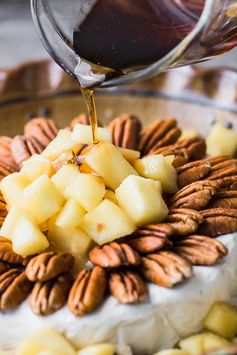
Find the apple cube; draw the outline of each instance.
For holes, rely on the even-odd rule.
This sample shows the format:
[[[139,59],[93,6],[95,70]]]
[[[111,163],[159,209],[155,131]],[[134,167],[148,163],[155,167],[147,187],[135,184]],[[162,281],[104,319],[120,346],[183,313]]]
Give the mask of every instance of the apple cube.
[[[63,355],[76,355],[76,352],[73,346],[60,334],[54,330],[49,328],[43,328],[26,337],[18,347],[16,351],[16,355],[37,355],[42,353],[40,352],[50,351],[54,354]]]
[[[124,180],[120,186],[115,192],[116,197],[120,205],[132,219],[137,226],[139,226],[151,223],[158,223],[164,220],[168,213],[168,209],[161,195],[160,190],[160,183],[157,181],[136,176],[129,176]]]
[[[101,202],[93,211],[89,212],[84,216],[82,221],[81,228],[87,232],[95,241],[97,243],[101,245],[119,238],[131,234],[136,228],[136,227],[131,218],[118,206],[112,202],[106,199]]]
[[[89,125],[77,124],[74,128],[72,132],[72,138],[74,142],[82,144],[89,144],[93,143],[92,134],[92,130],[90,126]],[[112,138],[110,130],[107,128],[98,127],[98,136],[100,140],[101,141],[105,141],[112,142]]]
[[[34,155],[33,155],[27,160],[23,162],[23,166],[21,170],[31,182],[35,180],[39,177],[43,175],[52,176],[55,172],[51,161],[41,155],[37,154],[36,154]]]
[[[81,350],[78,351],[77,355],[113,355],[116,353],[116,349],[114,345],[112,344],[106,343],[102,343],[104,344],[98,344],[86,347]]]
[[[67,252],[71,254],[75,257],[75,271],[77,271],[84,266],[88,259],[88,254],[93,244],[93,240],[81,229],[77,227],[72,229],[65,229],[58,227],[55,223],[57,217],[53,217],[49,223],[49,228],[47,236],[51,244],[51,248],[53,251],[60,252],[60,251]]]
[[[67,164],[70,164],[70,162],[74,157],[75,159],[75,155],[72,150],[64,152],[56,159],[57,160],[52,161],[52,166],[54,167],[55,171],[55,173],[61,169],[61,168]]]
[[[225,127],[221,124],[219,123],[215,123],[212,127],[206,139],[207,147],[207,152],[208,154],[213,156],[218,155],[234,155],[237,149],[237,133],[233,130]]]
[[[54,160],[58,158],[62,153],[66,151],[75,149],[78,145],[72,138],[72,132],[68,130],[64,129],[58,132],[58,134],[55,139],[51,141],[44,151],[42,152],[42,156],[43,156],[51,160]]]
[[[209,330],[225,338],[232,339],[237,333],[237,309],[233,306],[225,302],[215,302],[210,309],[204,321],[204,326]]]
[[[174,193],[178,190],[177,181],[177,174],[176,170],[170,162],[162,155],[158,154],[159,155],[151,155],[135,161],[133,165],[139,174],[144,177],[160,181],[162,185],[163,191],[170,193]]]
[[[82,207],[73,199],[69,199],[63,207],[59,213],[55,222],[55,224],[59,227],[66,229],[66,228],[71,229],[75,228],[76,227],[81,223],[82,219],[86,212],[86,210]]]
[[[81,173],[68,183],[68,185],[65,190],[65,194],[68,198],[72,198],[78,203],[86,210],[89,211],[93,209],[100,203],[104,196],[105,192],[105,187],[104,183],[101,178],[92,175],[86,174]]]
[[[168,350],[163,350],[156,353],[153,355],[190,355],[190,353],[183,350],[177,349],[166,349]]]
[[[94,171],[104,179],[106,186],[114,190],[118,187],[125,178],[130,175],[138,175],[136,171],[121,154],[118,148],[111,144],[107,142],[102,142],[96,146],[87,153],[84,157],[84,162]]]
[[[139,151],[129,149],[118,147],[118,148],[120,152],[127,161],[132,164],[135,160],[139,159],[141,154]]]
[[[199,134],[197,130],[193,129],[182,129],[182,133],[179,139],[181,142],[181,140],[194,137],[199,136]]]
[[[6,202],[9,207],[11,207],[16,204],[18,204],[22,202],[22,195],[24,190],[31,182],[26,176],[25,174],[21,173],[14,173],[9,175],[2,179],[0,186],[1,187],[1,191]]]
[[[44,222],[51,217],[56,213],[57,213],[62,206],[64,202],[64,198],[51,180],[48,176],[45,175],[40,177],[29,185],[24,191],[23,195],[22,206],[28,211],[32,214],[39,224]]]
[[[35,221],[31,215],[18,205],[16,205],[12,207],[8,213],[4,221],[0,231],[0,236],[8,239],[12,239],[12,235],[16,225],[21,218],[25,218],[25,216],[33,222],[31,223],[35,223]]]
[[[73,164],[68,164],[64,166],[63,166],[57,173],[53,175],[51,179],[52,181],[60,192],[65,196],[64,191],[65,193],[65,190],[71,181],[75,181],[74,180],[80,173],[78,166],[77,166]]]
[[[118,205],[118,202],[116,198],[115,193],[111,190],[106,190],[104,197],[104,199],[107,199]]]

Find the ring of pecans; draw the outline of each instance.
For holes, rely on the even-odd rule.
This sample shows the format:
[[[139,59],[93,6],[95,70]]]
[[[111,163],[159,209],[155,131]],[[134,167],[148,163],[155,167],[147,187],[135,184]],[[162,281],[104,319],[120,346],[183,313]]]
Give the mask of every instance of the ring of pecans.
[[[148,294],[147,282],[151,282],[163,287],[172,287],[192,277],[192,265],[210,266],[217,263],[228,254],[227,248],[219,241],[214,238],[221,234],[227,234],[237,231],[237,160],[229,156],[206,158],[206,147],[205,140],[199,136],[180,140],[181,132],[176,120],[172,118],[165,120],[159,119],[142,129],[142,123],[136,116],[125,114],[115,119],[110,125],[113,143],[118,146],[130,149],[139,149],[143,156],[153,154],[174,155],[174,165],[177,171],[179,191],[172,195],[164,196],[169,207],[169,214],[163,223],[144,226],[122,240],[95,247],[89,252],[90,268],[82,270],[73,281],[72,271],[74,260],[72,254],[48,252],[28,258],[24,258],[14,253],[10,241],[0,237],[0,310],[6,310],[16,307],[30,295],[29,300],[30,307],[35,314],[44,316],[55,312],[67,303],[70,310],[79,317],[93,311],[101,304],[109,293],[120,302],[125,304],[141,302]],[[9,174],[20,169],[22,162],[33,154],[41,152],[56,135],[59,129],[51,119],[37,118],[30,121],[25,128],[25,135],[13,138],[0,137],[0,150],[4,151],[0,156],[0,179]],[[88,124],[89,120],[86,115],[81,115],[70,123],[71,128],[77,123]],[[1,195],[0,225],[7,215],[6,205]]]

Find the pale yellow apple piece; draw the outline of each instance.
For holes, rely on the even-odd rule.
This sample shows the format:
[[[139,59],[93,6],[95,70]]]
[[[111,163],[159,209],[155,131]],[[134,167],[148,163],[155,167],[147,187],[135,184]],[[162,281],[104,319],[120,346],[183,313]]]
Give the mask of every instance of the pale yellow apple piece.
[[[92,345],[84,348],[78,351],[77,355],[114,355],[116,351],[115,345],[107,343],[101,343],[103,344]]]
[[[151,155],[135,161],[133,165],[139,174],[144,177],[160,181],[162,185],[163,191],[170,193],[174,193],[178,190],[177,181],[177,174],[176,170],[170,162],[163,155],[159,154],[157,155]]]
[[[154,354],[155,355],[190,355],[190,353],[179,349],[168,349],[166,350],[162,350]]]
[[[237,133],[233,129],[229,129],[225,127],[221,124],[219,123],[215,123],[211,128],[211,129],[206,139],[207,148],[207,152],[208,154],[213,156],[218,155],[230,155],[234,156],[235,153],[237,149]]]
[[[115,193],[111,190],[106,190],[104,197],[104,199],[107,199],[118,205],[118,202],[116,198]]]
[[[97,243],[101,245],[119,238],[130,234],[137,228],[131,218],[118,206],[109,200],[105,199],[93,211],[89,212],[84,216],[82,221],[81,228],[87,232]]]
[[[58,215],[55,223],[58,227],[66,229],[66,228],[71,229],[72,229],[80,225],[83,216],[85,215],[86,211],[83,207],[78,204],[74,199],[69,199],[60,211]]]
[[[36,155],[33,155],[27,160],[23,162],[23,166],[21,170],[27,177],[30,181],[34,181],[35,180],[39,177],[43,175],[51,176],[55,173],[55,169],[53,167],[52,162],[48,159],[38,154],[34,154]]]
[[[101,142],[88,152],[84,157],[84,162],[94,171],[104,179],[106,186],[113,190],[115,190],[127,176],[132,175],[138,175],[136,171],[121,154],[118,148],[111,144],[107,142]]]
[[[64,355],[64,353],[60,352],[57,350],[45,350],[43,351],[38,353],[37,351],[37,355]]]
[[[79,167],[73,164],[66,164],[66,165],[62,167],[59,171],[51,177],[52,182],[53,182],[59,191],[63,194],[64,194],[65,190],[71,181],[72,181],[80,174]]]
[[[50,249],[57,252],[63,251],[72,254],[75,258],[75,271],[77,271],[85,265],[85,263],[88,259],[88,253],[92,246],[94,242],[83,230],[78,227],[71,229],[67,229],[69,228],[64,229],[59,227],[55,224],[57,217],[53,217],[49,222],[49,228],[47,236],[51,244]]]
[[[52,166],[54,167],[55,171],[55,173],[61,169],[64,166],[68,164],[70,164],[70,162],[75,156],[73,152],[74,151],[69,150],[69,151],[64,152],[56,159],[52,161]]]
[[[72,134],[72,138],[74,141],[74,142],[82,144],[91,144],[93,143],[92,134],[92,130],[90,126],[89,125],[77,124],[74,128]],[[112,140],[112,138],[110,130],[108,128],[98,127],[98,136],[101,142],[102,141],[106,141],[111,142]]]
[[[9,207],[11,207],[16,204],[20,204],[22,201],[22,195],[24,190],[31,182],[26,176],[25,174],[21,173],[13,173],[3,178],[0,185],[1,191],[6,202]]]
[[[160,185],[159,181],[152,180],[137,176],[129,176],[124,180],[120,186],[115,192],[115,194],[120,206],[132,219],[137,226],[139,226],[151,223],[158,223],[164,220],[168,213],[168,209],[161,195],[160,190]]]
[[[65,190],[65,194],[68,198],[72,198],[78,203],[86,210],[89,211],[93,209],[100,203],[104,196],[105,192],[105,185],[102,179],[98,177],[89,174],[85,174],[81,173],[72,180],[69,183]]]
[[[215,334],[207,332],[208,333],[203,333],[204,345],[204,352],[212,351],[213,350],[224,349],[224,348],[228,349],[231,345],[231,343],[227,340]]]
[[[12,355],[12,351],[8,350],[0,350],[0,355]]]
[[[118,148],[120,152],[127,161],[131,164],[136,160],[140,158],[141,153],[138,151],[125,148],[118,147]]]
[[[182,129],[182,133],[179,139],[179,141],[184,140],[182,139],[192,138],[198,136],[199,136],[199,134],[197,130],[193,129]]]
[[[32,219],[28,217],[28,213],[24,217],[22,215],[19,220],[16,222],[15,227],[12,233],[11,238],[13,246],[13,250],[18,254],[22,255],[24,257],[31,255],[37,254],[43,251],[48,248],[49,244],[47,239],[45,235],[40,231],[39,226],[35,223],[33,223]]]
[[[214,303],[210,309],[204,321],[205,328],[225,338],[232,339],[237,333],[237,309],[233,306],[226,302],[219,301]]]
[[[60,355],[76,355],[75,349],[61,334],[54,330],[49,328],[44,328],[34,332],[22,341],[20,345],[18,346],[16,351],[16,355],[37,355],[44,351],[51,351]]]
[[[54,160],[58,158],[63,152],[76,149],[78,145],[72,138],[72,132],[66,129],[64,129],[59,131],[57,135],[49,144],[46,148],[41,154],[45,157],[51,160]]]
[[[47,175],[43,175],[30,184],[24,191],[23,194],[22,204],[23,208],[30,212],[39,224],[44,223],[48,219],[58,212],[64,203],[64,199],[62,195]]]

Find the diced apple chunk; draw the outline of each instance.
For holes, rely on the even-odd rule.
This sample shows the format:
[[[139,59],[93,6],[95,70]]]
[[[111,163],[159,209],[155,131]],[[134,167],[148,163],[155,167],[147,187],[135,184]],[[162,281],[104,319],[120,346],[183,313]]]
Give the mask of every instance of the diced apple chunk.
[[[88,165],[90,168],[104,179],[106,186],[114,190],[118,187],[125,178],[130,175],[138,175],[136,171],[121,154],[118,148],[107,142],[101,142],[88,152],[84,157],[84,163]]]
[[[97,243],[101,245],[119,238],[130,234],[136,229],[135,225],[130,217],[118,206],[112,202],[106,199],[101,202],[99,206],[92,211],[87,213],[83,218],[81,228],[87,232]]]
[[[63,194],[64,194],[65,190],[71,181],[75,181],[74,180],[80,173],[79,169],[76,165],[72,164],[67,164],[61,168],[57,173],[53,175],[51,179],[59,191]]]
[[[42,152],[42,156],[43,156],[51,160],[54,160],[58,158],[62,153],[66,151],[75,149],[78,145],[72,138],[72,132],[68,130],[64,129],[58,132],[58,134],[55,139],[51,141],[44,151]]]
[[[118,205],[118,202],[116,198],[115,193],[111,190],[106,190],[104,197],[104,199],[107,199]]]
[[[66,229],[66,228],[71,229],[75,228],[76,227],[81,223],[82,219],[86,212],[86,210],[82,207],[73,199],[69,199],[66,203],[61,210],[58,215],[55,223],[58,227]]]
[[[163,350],[158,352],[155,354],[153,355],[190,355],[190,353],[179,349],[166,349],[168,350]]]
[[[168,209],[161,195],[160,190],[160,185],[159,181],[157,181],[136,176],[129,176],[124,180],[120,186],[115,192],[116,197],[120,205],[132,219],[137,226],[143,225],[151,223],[158,223],[164,220],[168,213]]]
[[[86,174],[81,173],[72,180],[69,183],[65,190],[65,194],[68,198],[72,198],[78,203],[85,209],[89,211],[95,208],[102,200],[105,193],[105,187],[104,183],[101,178],[92,175]]]
[[[225,127],[221,124],[219,123],[215,123],[212,127],[206,139],[207,147],[207,152],[208,154],[213,156],[218,155],[234,155],[237,149],[237,133],[233,130]]]
[[[141,159],[136,160],[133,165],[139,174],[144,177],[161,181],[162,187],[165,192],[172,193],[176,192],[178,190],[177,181],[177,174],[176,170],[173,166],[163,155],[159,154],[160,155],[153,155],[145,157]]]
[[[237,309],[233,306],[225,302],[215,302],[210,309],[205,319],[204,324],[205,328],[225,338],[232,339],[237,333]]]
[[[40,177],[29,185],[24,191],[23,195],[22,206],[28,211],[32,214],[39,224],[44,222],[56,213],[57,213],[62,206],[64,202],[64,198],[54,184],[49,177],[44,175]]]
[[[195,137],[200,135],[199,134],[197,130],[193,129],[182,129],[182,133],[179,139],[179,141],[183,140],[183,139]]]
[[[31,220],[32,223],[35,223],[35,221],[31,215],[29,213],[19,206],[16,205],[11,208],[6,217],[1,228],[0,235],[2,237],[4,237],[8,239],[12,239],[12,235],[17,223],[22,219],[26,218],[30,220]]]
[[[132,164],[135,160],[139,159],[141,154],[139,151],[129,149],[118,147],[118,148],[120,152],[127,161]]]
[[[62,355],[76,355],[76,352],[73,346],[60,334],[54,330],[49,328],[44,328],[37,331],[30,335],[25,339],[22,342],[18,347],[16,353],[18,355],[37,355],[42,352],[47,351],[51,351],[55,354]]]
[[[24,190],[31,182],[26,176],[25,174],[21,173],[14,173],[9,175],[2,179],[1,184],[1,191],[6,202],[9,207],[11,207],[16,204],[18,204],[22,202],[22,195]]]
[[[79,350],[77,354],[80,355],[114,355],[116,351],[116,350],[115,346],[113,344],[105,343],[104,344],[100,344],[89,346],[81,350]]]
[[[23,162],[23,166],[21,170],[27,177],[30,181],[34,181],[35,180],[39,177],[43,175],[52,176],[55,172],[51,161],[41,155],[37,154],[36,154],[34,155],[33,155],[27,160]]]
[[[92,134],[92,130],[90,126],[81,124],[77,124],[74,128],[72,134],[72,138],[74,142],[82,144],[91,144],[93,143]],[[112,140],[111,133],[109,129],[107,128],[98,127],[98,134],[100,141],[106,141],[111,142]]]

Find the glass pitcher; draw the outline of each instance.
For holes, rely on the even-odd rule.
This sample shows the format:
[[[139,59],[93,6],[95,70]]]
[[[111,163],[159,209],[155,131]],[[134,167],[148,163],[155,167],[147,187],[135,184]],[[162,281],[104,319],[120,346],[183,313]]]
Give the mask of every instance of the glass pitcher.
[[[126,84],[139,80],[148,78],[166,70],[185,65],[195,63],[212,58],[229,50],[237,45],[237,0],[95,0],[35,0],[31,0],[32,12],[34,21],[44,45],[51,56],[65,71],[78,78],[83,87],[108,87]]]

